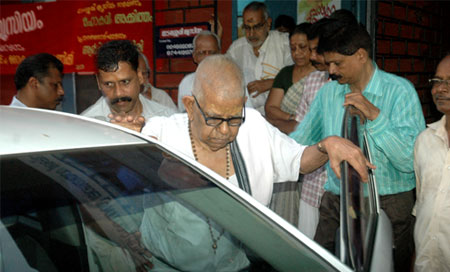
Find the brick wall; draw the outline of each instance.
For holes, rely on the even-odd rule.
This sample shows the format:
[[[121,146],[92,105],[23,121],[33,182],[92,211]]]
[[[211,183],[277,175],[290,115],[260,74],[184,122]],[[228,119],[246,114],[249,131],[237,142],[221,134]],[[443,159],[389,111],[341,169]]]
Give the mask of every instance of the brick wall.
[[[224,30],[222,41],[222,52],[224,53],[231,43],[232,15],[232,0],[223,1],[201,0],[172,0],[160,1],[156,0],[154,3],[154,10],[155,26],[159,26],[176,24],[191,23],[207,22],[211,19],[211,15],[216,11]],[[156,87],[166,90],[175,102],[177,102],[178,86],[183,77],[187,74],[195,71],[196,67],[191,58],[169,58],[165,59],[155,59],[154,68],[153,82]]]
[[[423,111],[427,123],[435,121],[440,115],[435,108],[432,99],[428,83],[428,79],[434,75],[435,69],[439,61],[445,52],[449,49],[450,21],[450,2],[446,1],[410,1],[404,0],[400,1],[384,0],[377,1],[377,13],[376,22],[377,26],[376,37],[376,62],[381,69],[400,75],[408,79],[414,84],[422,103]]]

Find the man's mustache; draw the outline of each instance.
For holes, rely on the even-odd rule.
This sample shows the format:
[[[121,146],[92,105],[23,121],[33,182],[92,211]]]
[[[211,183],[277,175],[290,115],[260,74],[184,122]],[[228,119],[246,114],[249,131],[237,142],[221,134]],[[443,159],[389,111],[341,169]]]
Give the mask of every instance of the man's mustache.
[[[316,66],[320,64],[319,62],[312,60],[310,60],[311,64],[314,66]]]
[[[437,100],[450,100],[450,97],[443,95],[436,95],[433,97]]]
[[[111,104],[113,105],[119,102],[131,102],[132,100],[132,98],[128,96],[123,96],[125,97],[121,97],[115,98],[111,100]]]
[[[342,76],[333,74],[330,74],[329,77],[333,80],[340,80],[338,79],[342,78]]]

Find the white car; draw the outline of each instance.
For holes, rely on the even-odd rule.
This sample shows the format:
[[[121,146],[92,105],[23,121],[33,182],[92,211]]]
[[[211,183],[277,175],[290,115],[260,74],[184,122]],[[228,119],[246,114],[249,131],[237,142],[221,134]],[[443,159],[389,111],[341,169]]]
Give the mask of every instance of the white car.
[[[145,135],[101,121],[65,113],[35,109],[0,106],[0,216],[0,271],[188,271],[354,271],[349,266],[308,238],[283,219],[217,174],[181,153]],[[202,237],[195,233],[198,227],[196,219],[209,228],[209,235]],[[191,214],[196,220],[176,222],[187,213]],[[224,248],[235,250],[233,255],[227,255]],[[167,216],[173,221],[166,225]]]

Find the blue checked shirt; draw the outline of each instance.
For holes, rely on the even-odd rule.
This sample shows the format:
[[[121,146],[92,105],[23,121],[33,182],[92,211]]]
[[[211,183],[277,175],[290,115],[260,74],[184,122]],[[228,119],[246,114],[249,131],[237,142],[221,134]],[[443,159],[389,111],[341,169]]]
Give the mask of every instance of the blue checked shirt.
[[[372,121],[368,120],[360,131],[365,130],[367,134],[373,162],[378,168],[374,171],[378,187],[378,191],[380,195],[394,194],[411,190],[415,187],[415,178],[413,164],[413,150],[416,137],[425,127],[425,123],[420,102],[414,87],[410,82],[405,79],[381,70],[374,64],[374,74],[363,92],[365,97],[380,110],[378,117]],[[341,136],[342,124],[345,111],[343,105],[346,94],[352,92],[347,84],[342,85],[335,81],[323,85],[312,104],[309,112],[294,132],[289,135],[299,143],[306,145],[312,145],[329,136],[334,135]],[[324,189],[335,194],[340,194],[339,180],[327,162],[326,166],[328,178]]]

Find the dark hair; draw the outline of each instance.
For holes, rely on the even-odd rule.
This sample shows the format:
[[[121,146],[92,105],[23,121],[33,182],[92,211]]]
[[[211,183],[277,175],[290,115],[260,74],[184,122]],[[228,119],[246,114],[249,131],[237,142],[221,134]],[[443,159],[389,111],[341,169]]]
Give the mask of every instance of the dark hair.
[[[325,52],[335,52],[340,54],[349,56],[354,54],[358,49],[362,48],[367,51],[367,53],[371,56],[372,44],[371,38],[366,29],[362,26],[358,24],[349,24],[342,21],[337,20],[326,24],[323,27],[323,32],[320,37],[317,52],[322,55]]]
[[[348,10],[344,9],[339,9],[341,10],[337,10],[332,13],[329,18],[331,19],[335,19],[343,22],[347,24],[358,24],[358,22],[356,18],[352,12]]]
[[[289,38],[296,34],[303,34],[307,36],[310,28],[311,27],[311,23],[307,22],[305,22],[296,26],[292,32],[290,33]]]
[[[56,68],[62,75],[63,71],[63,65],[61,61],[54,56],[50,54],[46,53],[40,53],[28,57],[21,62],[17,68],[14,78],[14,82],[17,90],[21,90],[27,83],[31,77],[35,77],[37,79],[42,83],[43,78],[49,76],[49,68]]]
[[[312,24],[308,32],[308,40],[312,40],[318,38],[320,39],[320,37],[322,34],[324,25],[325,25],[333,21],[335,21],[325,17]]]
[[[254,1],[250,3],[244,8],[243,13],[244,13],[247,11],[258,11],[262,10],[263,12],[264,18],[266,21],[269,17],[268,11],[266,5],[262,2],[261,2]]]
[[[332,13],[329,18],[322,18],[313,24],[310,29],[308,33],[308,40],[312,40],[318,38],[319,38],[320,41],[320,36],[321,36],[324,30],[324,26],[331,23],[335,23],[337,21],[344,22],[342,23],[349,24],[358,24],[357,20],[351,11],[343,9],[341,9]]]
[[[131,41],[127,40],[116,40],[105,43],[99,49],[97,53],[96,60],[97,69],[102,70],[108,72],[113,72],[117,70],[119,62],[125,62],[129,63],[134,70],[137,71],[139,63],[139,52],[136,46]]]
[[[290,33],[293,31],[296,25],[294,18],[290,16],[284,14],[280,14],[276,19],[274,23],[274,28],[276,29],[280,27],[284,27],[289,30],[287,31]]]

